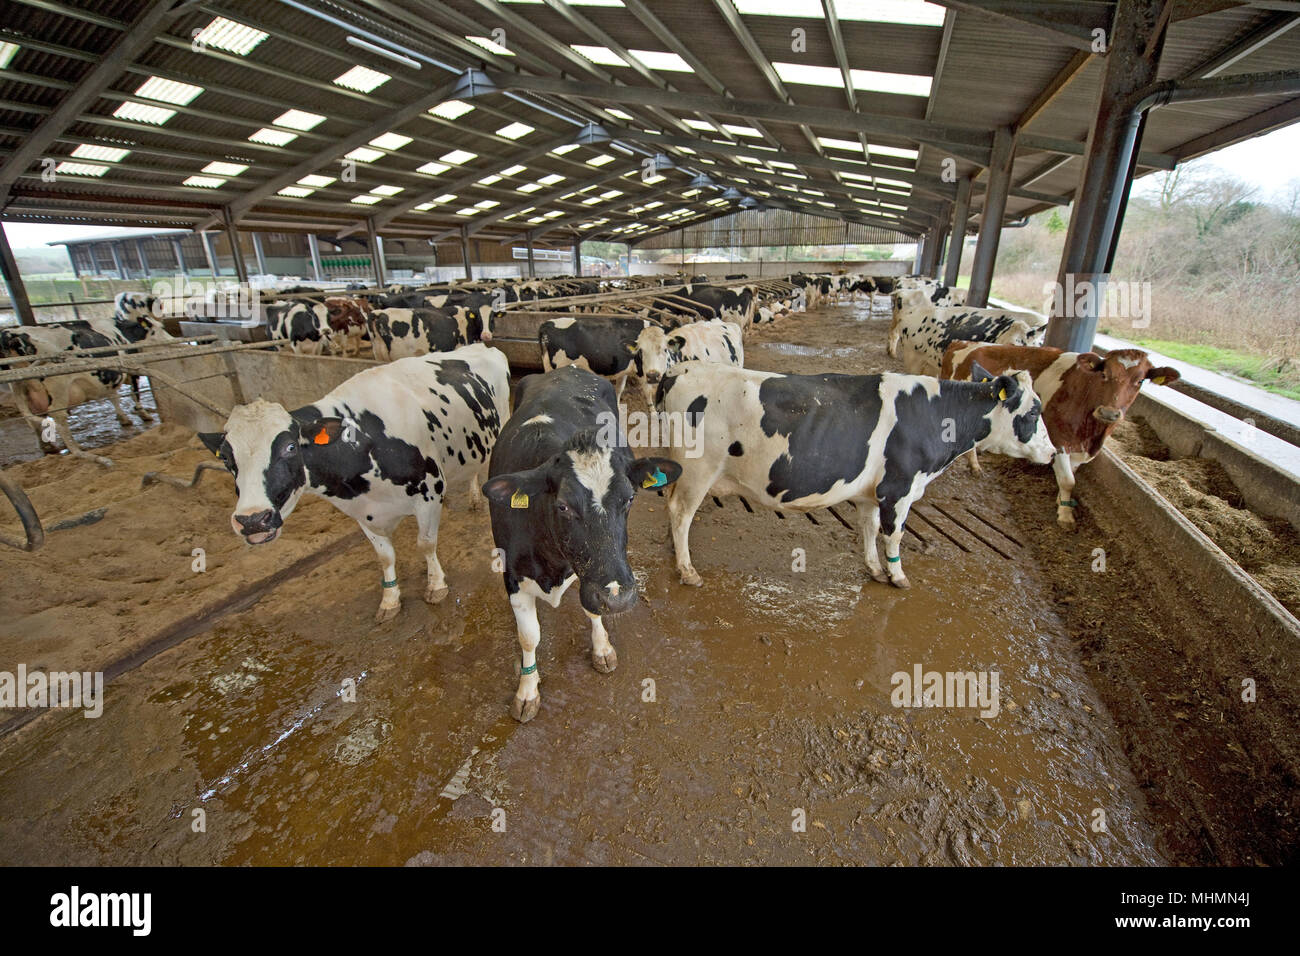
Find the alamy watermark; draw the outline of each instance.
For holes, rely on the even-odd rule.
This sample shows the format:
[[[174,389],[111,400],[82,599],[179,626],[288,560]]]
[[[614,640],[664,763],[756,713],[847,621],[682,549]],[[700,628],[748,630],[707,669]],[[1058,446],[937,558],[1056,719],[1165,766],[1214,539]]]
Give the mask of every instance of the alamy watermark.
[[[85,718],[97,718],[103,714],[103,672],[28,671],[26,664],[19,664],[16,672],[0,671],[0,710],[23,708],[83,708]]]
[[[630,411],[625,404],[619,404],[617,419],[610,412],[602,412],[597,415],[598,428],[597,441],[603,448],[621,447],[682,448],[686,458],[700,458],[703,453],[703,438],[691,412],[650,412]]]
[[[1044,294],[1049,297],[1048,307],[1052,315],[1064,318],[1092,317],[1127,322],[1133,329],[1149,328],[1151,321],[1151,282],[1077,279],[1074,274],[1066,274],[1065,283],[1053,282],[1044,284]]]
[[[896,708],[979,708],[979,716],[988,719],[996,717],[1000,711],[999,671],[925,671],[922,664],[916,663],[911,671],[897,671],[891,677],[891,703]]]

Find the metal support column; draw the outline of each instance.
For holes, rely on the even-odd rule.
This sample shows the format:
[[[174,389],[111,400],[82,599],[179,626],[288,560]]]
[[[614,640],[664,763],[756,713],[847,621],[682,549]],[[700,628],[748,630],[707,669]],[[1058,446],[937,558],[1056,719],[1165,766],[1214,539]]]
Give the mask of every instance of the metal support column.
[[[576,241],[573,246],[573,259],[574,275],[582,277],[581,251],[582,241]]]
[[[967,222],[969,218],[971,183],[970,178],[963,178],[958,182],[956,199],[954,203],[949,245],[944,274],[944,283],[949,286],[955,286],[958,279],[965,242]]]
[[[136,253],[139,258],[144,278],[151,278],[151,271],[143,240],[137,239],[135,242]]]
[[[219,268],[213,244],[212,233],[205,231],[200,233],[201,239],[211,276],[215,279],[219,276]]]
[[[228,240],[231,249],[236,278],[240,284],[246,285],[248,281],[248,275],[240,242],[239,233],[229,207],[223,207],[222,214]]]
[[[173,250],[176,261],[176,266],[179,274],[185,275],[186,271],[186,265],[181,240],[179,239],[172,239]]]
[[[531,232],[526,235],[528,278],[536,278],[536,268],[534,246],[533,238]]]
[[[253,232],[251,234],[255,257],[258,273],[262,275],[270,274],[267,268],[260,232]]]
[[[32,326],[37,324],[27,292],[6,234],[3,225],[0,223],[0,271],[8,288],[11,302],[21,325]]]
[[[124,280],[129,279],[129,275],[125,265],[125,261],[120,252],[118,244],[115,240],[108,243],[114,264],[116,270],[119,278]]]
[[[1089,136],[1080,183],[1071,217],[1058,275],[1058,289],[1082,288],[1081,283],[1091,283],[1093,295],[1082,297],[1082,315],[1075,302],[1059,296],[1063,314],[1054,316],[1049,323],[1046,344],[1072,351],[1090,351],[1097,327],[1097,305],[1105,300],[1105,285],[1124,207],[1132,180],[1145,114],[1131,106],[1137,93],[1157,80],[1164,28],[1161,18],[1162,0],[1120,0],[1116,8],[1097,111]]]
[[[461,227],[461,249],[466,279],[472,280],[473,276],[470,247],[468,225],[464,223]]]
[[[912,268],[911,275],[920,275],[922,271],[924,257],[925,241],[924,235],[917,239]]]
[[[318,240],[315,234],[313,233],[307,235],[307,241],[310,254],[314,280],[318,282],[324,281],[323,276],[323,272]]]
[[[1014,153],[1014,138],[1010,129],[1003,127],[995,131],[990,163],[988,185],[984,200],[978,241],[972,264],[971,280],[966,302],[969,307],[984,308],[987,303],[1011,181]]]
[[[368,217],[366,221],[367,227],[368,247],[371,254],[373,275],[378,289],[387,284],[386,266],[381,238],[379,237],[373,218]]]

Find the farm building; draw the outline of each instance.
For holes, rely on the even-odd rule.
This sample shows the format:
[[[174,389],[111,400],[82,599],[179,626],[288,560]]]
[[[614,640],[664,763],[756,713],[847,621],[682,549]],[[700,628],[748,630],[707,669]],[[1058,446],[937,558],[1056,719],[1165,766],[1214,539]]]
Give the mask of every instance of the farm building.
[[[0,484],[14,508],[0,526],[0,862],[61,865],[464,864],[1261,866],[1296,861],[1300,770],[1300,403],[1133,345],[1109,307],[1138,308],[1141,290],[1111,278],[1134,182],[1300,120],[1300,6],[1235,0],[200,0],[14,0],[0,29],[0,223],[62,227],[74,285],[43,296],[1,229]],[[992,298],[1000,242],[1051,209],[1068,222],[1046,307]]]

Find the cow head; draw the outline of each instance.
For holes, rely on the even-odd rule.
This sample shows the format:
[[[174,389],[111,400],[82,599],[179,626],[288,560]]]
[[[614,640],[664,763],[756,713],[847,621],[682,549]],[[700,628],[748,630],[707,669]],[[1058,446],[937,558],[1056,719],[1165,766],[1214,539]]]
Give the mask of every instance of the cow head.
[[[990,433],[976,445],[980,450],[1029,460],[1043,465],[1052,462],[1055,451],[1042,416],[1042,404],[1033,388],[1032,376],[1026,371],[1014,371],[995,377],[976,362],[971,366],[971,381],[983,384],[990,389],[996,403],[985,417],[990,423]]]
[[[658,383],[666,373],[670,364],[668,352],[667,334],[663,328],[656,324],[651,324],[643,329],[634,343],[629,346],[633,355],[634,366],[637,374],[644,382],[653,385]]]
[[[563,450],[532,470],[495,476],[482,485],[482,492],[496,507],[525,510],[533,519],[537,534],[553,544],[578,577],[581,604],[591,614],[616,613],[630,609],[636,601],[637,584],[627,560],[627,518],[637,490],[662,487],[674,482],[681,474],[681,466],[667,458],[634,458],[625,446],[607,447],[598,440],[599,432],[590,428],[571,437]]]
[[[237,501],[230,520],[233,531],[252,544],[266,544],[276,539],[285,520],[294,510],[308,484],[308,468],[316,456],[345,454],[350,457],[369,456],[366,438],[359,434],[355,424],[339,418],[319,417],[310,406],[293,415],[279,404],[261,400],[234,408],[222,433],[199,433],[204,445],[216,454],[235,478]]]
[[[1078,356],[1077,366],[1085,375],[1084,381],[1088,382],[1087,400],[1094,418],[1105,425],[1112,425],[1122,420],[1127,410],[1136,399],[1143,382],[1148,381],[1161,385],[1168,384],[1179,379],[1179,372],[1171,367],[1153,367],[1146,352],[1136,349],[1111,350],[1104,358],[1092,352],[1082,353]]]
[[[1017,319],[998,339],[999,344],[1033,347],[1039,347],[1043,345],[1046,332],[1046,325],[1032,326],[1026,322]]]
[[[155,296],[145,293],[129,293],[123,292],[116,297],[113,319],[114,325],[128,341],[135,343],[146,340],[171,337],[165,330],[161,321],[162,311],[162,301]]]

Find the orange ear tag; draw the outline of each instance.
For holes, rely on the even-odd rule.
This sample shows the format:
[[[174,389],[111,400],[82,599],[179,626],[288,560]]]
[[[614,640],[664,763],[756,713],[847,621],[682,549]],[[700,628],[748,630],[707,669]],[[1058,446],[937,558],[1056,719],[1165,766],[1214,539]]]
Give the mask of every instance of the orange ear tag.
[[[313,443],[319,445],[324,445],[329,444],[330,438],[326,429],[322,428],[313,439]]]
[[[512,509],[527,509],[529,505],[529,496],[525,493],[521,491],[516,491],[512,496],[510,500],[510,505]]]

